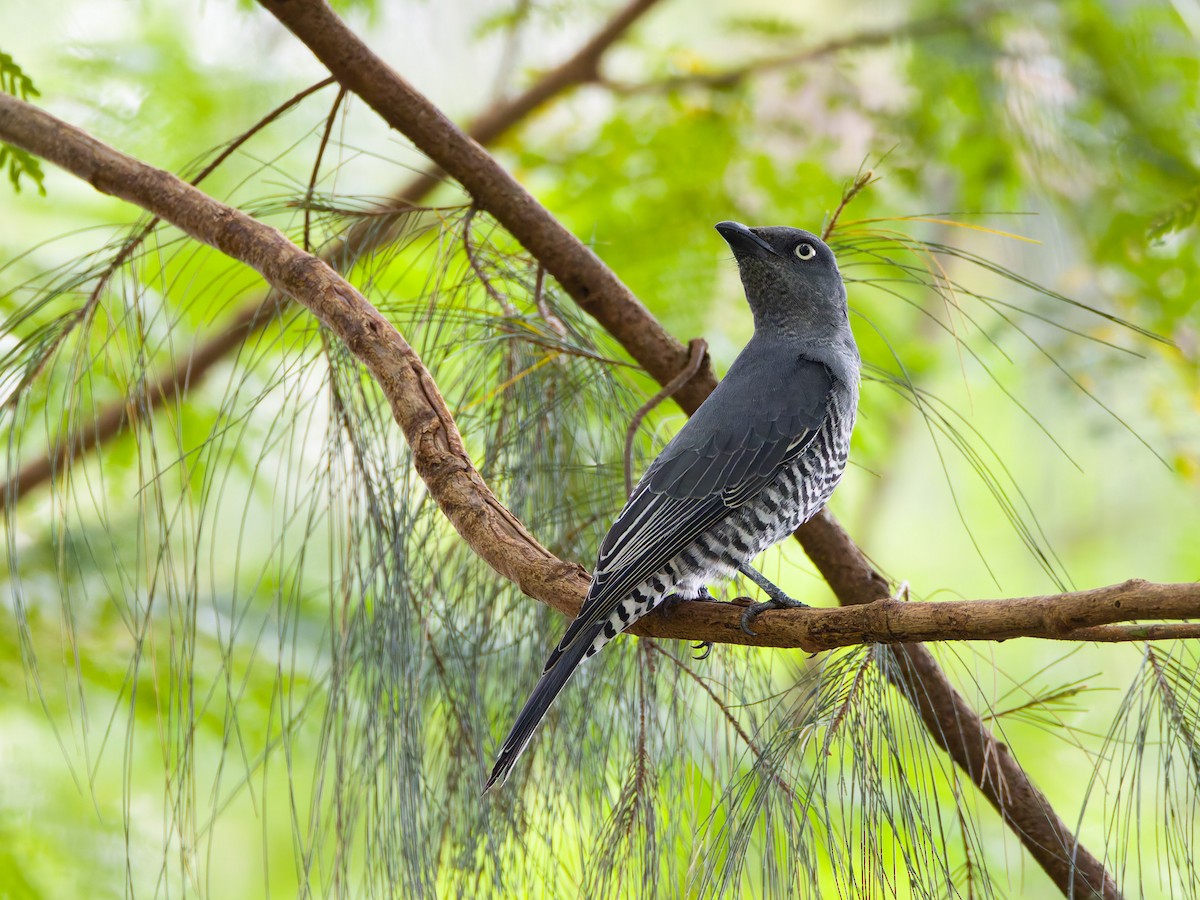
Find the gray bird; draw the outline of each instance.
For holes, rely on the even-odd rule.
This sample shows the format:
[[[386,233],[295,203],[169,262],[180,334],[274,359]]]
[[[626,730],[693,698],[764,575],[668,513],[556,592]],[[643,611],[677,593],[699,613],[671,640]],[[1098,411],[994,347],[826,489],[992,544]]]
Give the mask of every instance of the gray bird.
[[[734,252],[754,322],[754,334],[718,386],[648,468],[603,541],[584,605],[547,662],[541,677],[505,741],[484,791],[506,780],[542,717],[579,664],[666,599],[711,599],[706,584],[742,573],[759,585],[771,600],[747,608],[741,626],[750,633],[749,620],[767,608],[800,606],[749,565],[758,554],[789,535],[824,506],[844,473],[857,404],[861,362],[849,323],[845,289],[831,249],[811,232],[785,227],[752,228],[726,220],[715,227]]]

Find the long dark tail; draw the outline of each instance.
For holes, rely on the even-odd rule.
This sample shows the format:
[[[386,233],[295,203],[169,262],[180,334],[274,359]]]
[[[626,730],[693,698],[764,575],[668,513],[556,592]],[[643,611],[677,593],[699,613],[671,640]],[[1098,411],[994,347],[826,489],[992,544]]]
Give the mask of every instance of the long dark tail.
[[[503,743],[499,757],[484,788],[484,794],[496,784],[503,785],[519,757],[527,746],[534,732],[548,709],[576,669],[602,628],[601,624],[578,636],[571,646],[560,655],[550,669],[543,674],[519,714],[509,734]]]

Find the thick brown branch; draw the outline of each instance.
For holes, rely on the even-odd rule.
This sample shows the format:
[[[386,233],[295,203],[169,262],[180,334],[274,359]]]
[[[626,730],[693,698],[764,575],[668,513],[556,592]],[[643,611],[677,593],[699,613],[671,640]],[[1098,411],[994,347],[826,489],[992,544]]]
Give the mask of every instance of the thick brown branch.
[[[200,383],[213,367],[243,343],[248,336],[271,321],[288,298],[273,292],[242,307],[216,334],[196,344],[184,361],[166,368],[149,381],[140,396],[105,406],[90,423],[59,439],[41,456],[20,467],[0,490],[0,514],[17,500],[66,470],[76,459],[118,436],[138,412],[149,414]],[[596,80],[602,57],[638,19],[661,0],[634,0],[615,14],[595,35],[568,60],[543,74],[527,89],[511,99],[498,101],[476,117],[466,134],[483,146],[491,145],[550,100],[578,86]],[[416,206],[442,182],[443,174],[436,170],[419,175],[396,191],[383,207],[389,211],[381,223],[379,217],[361,220],[321,256],[338,271],[393,239],[394,226],[404,212]],[[334,80],[328,79],[292,99],[289,104]],[[229,148],[203,174],[229,155]],[[278,109],[263,121],[277,117]]]
[[[812,651],[863,643],[916,643],[934,640],[1007,640],[1018,636],[1063,640],[1090,640],[1107,635],[1102,626],[1145,619],[1166,620],[1200,618],[1200,584],[1156,584],[1132,579],[1119,585],[1057,595],[991,600],[909,603],[888,599],[865,605],[818,611],[798,644]],[[1154,633],[1143,627],[1124,639],[1146,640]],[[1177,637],[1169,631],[1159,637]],[[769,611],[763,615],[777,615],[779,611]]]

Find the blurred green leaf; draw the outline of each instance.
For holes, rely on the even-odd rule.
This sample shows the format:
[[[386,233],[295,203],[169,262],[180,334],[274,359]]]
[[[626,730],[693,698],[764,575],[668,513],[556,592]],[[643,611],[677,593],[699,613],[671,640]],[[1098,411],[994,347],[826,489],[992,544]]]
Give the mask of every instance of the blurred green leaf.
[[[38,159],[16,147],[0,141],[0,169],[6,169],[9,181],[15,192],[21,192],[20,178],[25,175],[35,184],[40,195],[47,196],[44,184],[44,173]],[[16,63],[10,55],[0,52],[0,90],[24,100],[40,96],[31,79]]]

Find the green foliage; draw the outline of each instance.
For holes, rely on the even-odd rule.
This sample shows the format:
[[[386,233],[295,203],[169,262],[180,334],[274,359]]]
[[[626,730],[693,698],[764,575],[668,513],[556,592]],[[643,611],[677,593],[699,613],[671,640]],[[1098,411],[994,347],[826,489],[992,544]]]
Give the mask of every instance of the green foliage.
[[[738,15],[729,17],[728,26],[733,32],[768,38],[781,38],[792,39],[802,35],[803,29],[795,20],[780,16],[762,15]]]
[[[137,425],[94,455],[71,449],[71,473],[7,509],[0,628],[0,752],[18,774],[0,789],[0,883],[27,894],[464,896],[1050,896],[1040,872],[1014,862],[1013,836],[946,756],[894,684],[896,659],[876,647],[819,656],[720,647],[703,663],[672,643],[621,639],[577,674],[506,788],[480,801],[482,773],[565,623],[474,558],[434,506],[376,385],[302,310],[287,306],[202,380],[188,376],[194,348],[263,297],[256,274],[160,225],[105,277],[136,228],[78,231],[129,209],[20,196],[7,206],[0,244],[0,424],[9,470],[90,429],[115,402]],[[898,23],[952,16],[955,26],[892,46],[863,47],[789,68],[754,64],[880,23],[876,6],[853,4],[832,24],[783,7],[748,16],[735,5],[663,6],[602,65],[622,88],[591,85],[553,101],[500,145],[500,158],[614,268],[676,336],[705,336],[720,373],[751,328],[731,259],[710,225],[724,218],[822,228],[859,170],[877,175],[840,213],[833,235],[868,368],[851,469],[832,508],[872,559],[925,596],[1018,594],[1137,578],[1194,580],[1200,547],[1194,251],[1197,49],[1168,5],[1069,2],[1018,10],[930,3],[893,10]],[[383,238],[380,247],[335,258],[426,359],[486,482],[552,553],[587,566],[621,501],[624,430],[654,387],[487,214],[471,217],[453,184],[405,215],[379,215],[375,204],[427,163],[352,99],[339,112],[315,182],[309,184],[333,91],[309,98],[234,154],[203,186],[290,234],[326,248],[350,232]],[[938,656],[952,678],[1089,848],[1111,860],[1128,892],[1195,894],[1197,661],[1185,646],[1055,649],[1013,640],[994,647],[946,645]],[[272,53],[270,65],[221,53],[236,29],[285,44],[289,39],[251,4],[215,4],[202,29],[178,27],[195,5],[159,5],[35,63],[41,83],[120,148],[187,171],[320,74],[305,54]],[[366,33],[432,96],[483,98],[499,52],[528,80],[558,62],[559,34],[586,31],[574,4],[514,2],[488,16],[422,4],[402,33]],[[767,573],[795,594],[820,602],[828,590],[790,544],[763,557]],[[650,413],[633,444],[636,475],[680,423],[668,403]],[[435,64],[449,28],[479,56],[466,71]],[[185,376],[157,411],[149,407],[155,379],[173,367]],[[713,87],[706,77],[746,64],[750,74]],[[67,235],[36,247],[26,230]]]
[[[29,76],[23,72],[11,55],[0,52],[0,90],[24,100],[40,95]]]
[[[1159,240],[1188,228],[1195,222],[1200,211],[1200,187],[1151,222],[1149,230],[1149,237],[1154,240]]]
[[[6,143],[0,142],[0,169],[7,169],[8,178],[14,190],[19,192],[21,188],[20,180],[22,176],[28,177],[36,186],[40,195],[45,196],[44,173],[37,159],[24,151]],[[24,100],[40,96],[32,81],[9,54],[0,52],[0,90]]]

